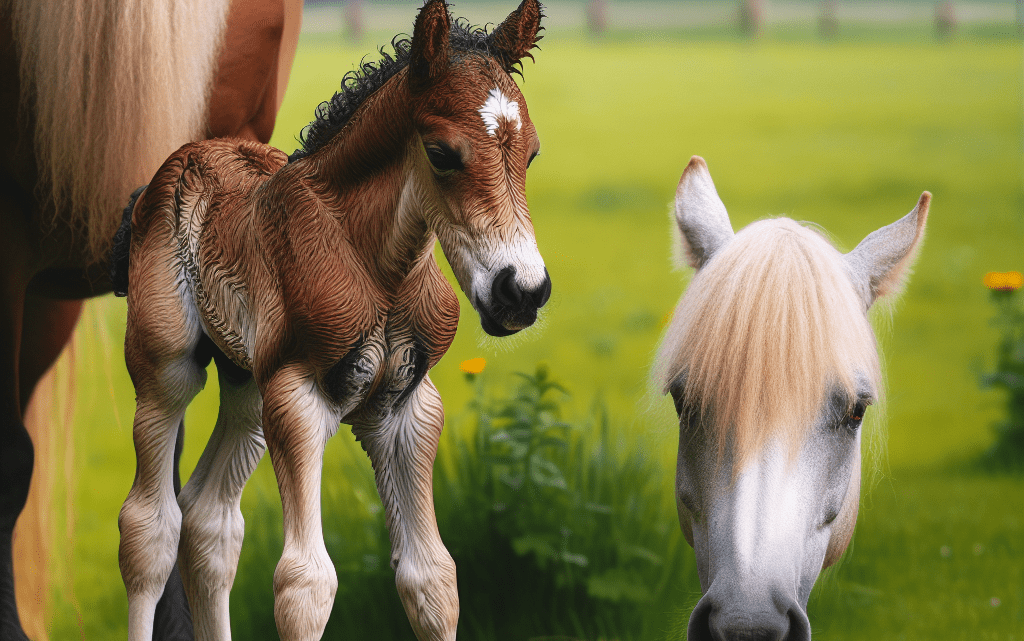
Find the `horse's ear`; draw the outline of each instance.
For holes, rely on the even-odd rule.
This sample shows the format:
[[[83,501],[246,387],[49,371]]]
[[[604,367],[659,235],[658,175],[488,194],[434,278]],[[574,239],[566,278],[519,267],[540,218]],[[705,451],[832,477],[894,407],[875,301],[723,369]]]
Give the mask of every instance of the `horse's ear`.
[[[684,255],[688,264],[696,270],[704,266],[714,253],[731,240],[734,234],[726,209],[718,195],[705,161],[700,156],[693,156],[683,173],[676,191],[675,204],[675,216],[681,235],[681,242]]]
[[[445,0],[428,0],[420,10],[415,21],[410,53],[409,76],[410,87],[415,92],[425,89],[446,72],[450,63],[450,40],[451,20]]]
[[[871,233],[860,242],[855,249],[843,257],[849,268],[855,284],[867,307],[871,306],[877,298],[900,290],[909,272],[921,243],[931,198],[930,192],[924,192],[913,210],[901,219]]]
[[[508,73],[516,72],[515,65],[521,63],[522,59],[528,57],[532,60],[533,56],[530,52],[541,38],[538,34],[541,29],[540,22],[543,17],[542,8],[538,0],[523,0],[519,7],[508,16],[488,37],[488,45],[491,52],[501,63]]]

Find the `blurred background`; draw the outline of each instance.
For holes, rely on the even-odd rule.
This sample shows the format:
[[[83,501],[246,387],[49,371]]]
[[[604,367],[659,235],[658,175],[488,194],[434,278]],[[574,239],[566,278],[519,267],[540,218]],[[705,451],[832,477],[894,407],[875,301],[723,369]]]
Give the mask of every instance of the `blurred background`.
[[[1021,639],[1024,631],[1024,481],[1011,446],[1013,403],[1024,397],[1024,345],[1021,341],[1020,293],[985,274],[1024,270],[1024,2],[945,2],[554,0],[546,4],[544,40],[519,81],[543,149],[528,176],[528,195],[537,237],[555,288],[539,326],[506,341],[487,338],[466,299],[455,344],[431,375],[445,400],[447,424],[434,474],[440,532],[459,566],[462,639],[681,639],[700,590],[692,554],[679,532],[673,497],[677,428],[670,401],[648,391],[648,369],[661,332],[690,275],[673,267],[669,205],[681,172],[693,154],[704,156],[736,229],[765,216],[783,215],[821,225],[842,251],[911,210],[923,190],[935,194],[924,248],[903,297],[874,316],[888,379],[887,404],[868,416],[865,488],[856,536],[842,563],[821,578],[808,606],[816,639]],[[61,386],[76,372],[76,390],[59,391],[66,438],[51,453],[58,463],[50,601],[51,639],[123,639],[128,610],[117,564],[117,513],[133,479],[132,422],[135,398],[123,364],[124,300],[105,298],[91,302],[71,353],[57,368]],[[368,460],[343,426],[325,457],[325,536],[341,582],[326,638],[414,639],[394,589],[386,531]],[[299,50],[272,144],[291,153],[298,133],[356,64],[411,27],[419,2],[352,0],[346,3],[307,2]],[[269,460],[264,460],[243,496],[246,538],[232,600],[233,628],[238,639],[274,639],[272,573],[281,549],[280,505]],[[187,414],[183,477],[197,462],[217,412],[215,375]],[[499,23],[516,5],[505,0],[455,3],[453,12],[476,24]]]

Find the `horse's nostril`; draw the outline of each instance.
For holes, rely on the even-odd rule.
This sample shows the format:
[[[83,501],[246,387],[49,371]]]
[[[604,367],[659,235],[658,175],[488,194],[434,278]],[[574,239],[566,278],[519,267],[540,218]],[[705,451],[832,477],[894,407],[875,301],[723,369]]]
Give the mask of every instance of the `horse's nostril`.
[[[497,274],[492,283],[492,297],[495,302],[502,306],[509,308],[517,308],[521,305],[523,294],[522,290],[516,282],[515,276],[516,272],[515,267],[510,266],[503,269]]]
[[[692,613],[688,623],[687,636],[687,641],[718,641],[712,635],[710,624],[710,617],[715,607],[709,598],[702,598]]]
[[[784,641],[811,641],[811,629],[809,619],[802,609],[794,605],[788,610],[789,627],[789,631]]]

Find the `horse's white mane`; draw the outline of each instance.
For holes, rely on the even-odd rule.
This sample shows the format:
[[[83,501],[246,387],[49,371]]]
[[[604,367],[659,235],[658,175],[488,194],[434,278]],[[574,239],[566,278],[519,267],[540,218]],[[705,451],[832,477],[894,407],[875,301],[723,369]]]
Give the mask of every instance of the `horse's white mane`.
[[[166,157],[183,144],[205,136],[209,94],[226,19],[228,1],[198,0],[121,0],[116,2],[4,0],[2,9],[10,10],[20,58],[23,108],[34,110],[35,130],[34,145],[41,182],[40,198],[54,203],[58,219],[83,235],[95,260],[105,255],[131,192],[149,180]]]
[[[874,395],[881,395],[881,376],[875,339],[861,298],[857,294],[839,252],[818,233],[786,218],[757,221],[740,231],[698,271],[678,305],[659,349],[655,373],[664,393],[679,386],[686,411],[700,411],[722,454],[731,441],[735,471],[760,450],[769,436],[780,435],[789,441],[794,455],[832,392],[845,392],[852,403],[866,383]]]

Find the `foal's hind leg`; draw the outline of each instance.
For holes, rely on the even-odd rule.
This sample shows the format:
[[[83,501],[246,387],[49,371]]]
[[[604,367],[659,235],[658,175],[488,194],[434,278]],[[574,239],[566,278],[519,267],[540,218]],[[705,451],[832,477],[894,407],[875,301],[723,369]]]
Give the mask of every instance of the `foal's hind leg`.
[[[202,333],[192,299],[177,274],[167,268],[174,263],[173,258],[155,250],[145,262],[132,268],[133,289],[130,294],[125,346],[126,362],[136,390],[137,406],[133,428],[137,465],[134,483],[122,508],[118,521],[121,534],[118,560],[129,598],[129,641],[148,641],[152,639],[155,607],[176,560],[181,514],[174,494],[172,469],[177,431],[188,404],[205,383],[206,373],[195,358],[195,350]]]
[[[221,398],[219,415],[211,438],[196,468],[178,499],[182,512],[182,524],[179,548],[179,565],[192,609],[196,641],[231,639],[228,603],[244,534],[244,520],[240,511],[241,494],[246,482],[263,455],[265,448],[261,427],[262,402],[254,380],[243,370],[225,374],[227,363],[217,359]]]
[[[161,597],[158,601],[154,617],[153,641],[194,641],[192,618],[182,581],[181,575],[176,565],[168,578]],[[184,423],[180,422],[178,427],[174,450],[173,473],[173,486],[176,496],[180,494],[181,486],[179,469],[184,437]]]
[[[396,573],[396,585],[412,627],[420,641],[454,641],[459,613],[455,565],[439,536],[434,510],[432,482],[433,465],[443,424],[443,408],[440,396],[429,378],[425,377],[401,408],[380,425],[354,426],[373,464],[379,493],[386,510],[386,517],[392,544],[392,565]]]

